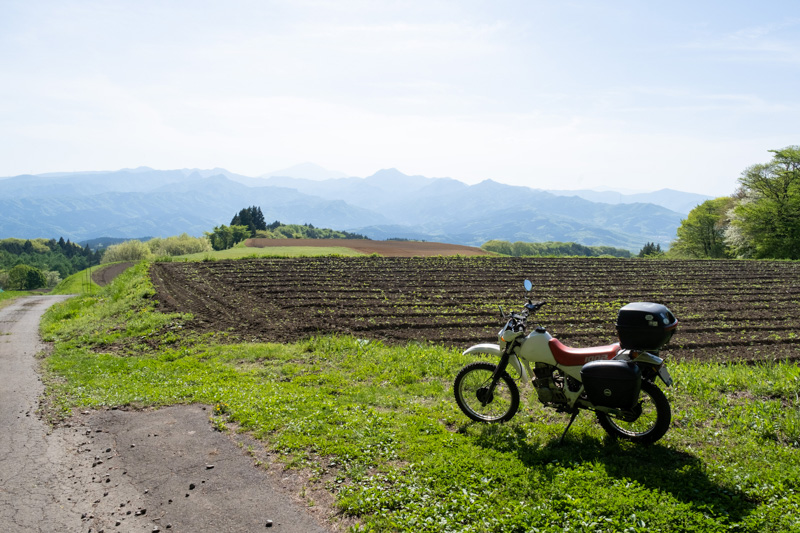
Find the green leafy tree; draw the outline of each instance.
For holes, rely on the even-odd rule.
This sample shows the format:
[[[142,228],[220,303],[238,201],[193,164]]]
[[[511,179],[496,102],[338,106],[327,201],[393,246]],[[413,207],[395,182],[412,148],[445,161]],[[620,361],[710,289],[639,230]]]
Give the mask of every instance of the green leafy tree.
[[[46,278],[46,287],[51,289],[58,285],[62,280],[62,279],[58,271],[50,271],[45,274]]]
[[[498,240],[490,240],[482,245],[481,248],[487,251],[509,256],[513,254],[512,244],[508,241]]]
[[[272,239],[298,239],[302,238],[309,239],[369,239],[365,236],[360,234],[326,228],[317,228],[310,224],[282,224],[279,220],[265,226],[266,229],[257,231],[256,237]]]
[[[780,150],[770,150],[774,155],[770,162],[751,166],[743,172],[739,180],[741,188],[739,192],[741,199],[734,209],[731,223],[735,228],[730,233],[738,255],[759,258],[790,259],[800,259],[800,146],[791,146]]]
[[[251,236],[249,228],[243,225],[234,225],[228,226],[222,225],[214,228],[213,232],[206,232],[206,235],[209,239],[214,250],[223,250],[231,248],[235,245]]]
[[[728,213],[735,203],[735,199],[731,197],[721,197],[706,201],[694,208],[682,222],[677,231],[677,239],[672,244],[670,251],[672,255],[685,256],[696,258],[722,258],[731,256],[726,241],[726,230],[729,223]]]
[[[10,289],[25,290],[30,290],[45,287],[47,283],[47,277],[42,271],[34,267],[22,264],[14,267],[8,272],[8,284]]]

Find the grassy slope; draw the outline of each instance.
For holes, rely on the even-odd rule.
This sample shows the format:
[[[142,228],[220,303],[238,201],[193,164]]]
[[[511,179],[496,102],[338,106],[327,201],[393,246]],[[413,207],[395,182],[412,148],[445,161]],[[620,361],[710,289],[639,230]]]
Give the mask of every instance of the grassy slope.
[[[277,247],[257,248],[251,247],[237,246],[227,250],[206,252],[194,254],[189,254],[175,258],[175,260],[186,260],[195,261],[225,259],[238,259],[246,257],[312,257],[336,255],[343,256],[360,256],[364,254],[350,248],[333,246],[329,247],[289,247],[291,246]]]
[[[533,404],[531,390],[523,389],[523,409],[509,424],[488,426],[469,423],[452,400],[451,383],[460,366],[468,362],[459,352],[422,344],[392,348],[351,338],[321,337],[290,344],[224,344],[224,336],[196,338],[181,331],[182,316],[159,314],[144,263],[131,269],[98,294],[79,296],[55,307],[44,317],[43,335],[57,344],[47,363],[51,393],[65,414],[72,408],[201,402],[214,405],[212,423],[221,431],[231,422],[254,435],[292,467],[309,469],[313,481],[335,493],[338,508],[345,515],[356,516],[365,531],[800,531],[800,400],[800,369],[791,363],[756,366],[677,364],[670,367],[678,385],[667,391],[674,413],[673,426],[659,444],[644,448],[609,440],[587,412],[580,415],[563,446],[555,444],[568,418]]]
[[[49,294],[57,294],[61,295],[72,294],[96,293],[100,291],[100,287],[91,279],[91,272],[99,267],[94,267],[91,269],[87,269],[69,276],[58,284]]]

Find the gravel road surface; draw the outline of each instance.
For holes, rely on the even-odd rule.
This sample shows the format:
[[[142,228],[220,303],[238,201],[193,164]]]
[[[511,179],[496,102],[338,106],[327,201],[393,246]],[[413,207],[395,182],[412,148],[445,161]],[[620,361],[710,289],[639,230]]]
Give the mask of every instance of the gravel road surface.
[[[0,428],[0,531],[12,533],[187,532],[244,532],[323,533],[330,530],[294,496],[302,482],[278,469],[255,468],[254,462],[232,438],[211,429],[207,407],[195,405],[144,411],[101,410],[80,413],[62,427],[53,429],[38,418],[36,411],[44,388],[36,371],[36,355],[48,348],[38,338],[38,321],[45,310],[65,296],[33,296],[20,299],[0,310]]]

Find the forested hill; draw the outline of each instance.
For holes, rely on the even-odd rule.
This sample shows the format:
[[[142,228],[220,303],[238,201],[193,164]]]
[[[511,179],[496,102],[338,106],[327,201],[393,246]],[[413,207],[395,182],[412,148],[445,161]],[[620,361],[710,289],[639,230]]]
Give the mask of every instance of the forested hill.
[[[0,240],[0,271],[9,270],[15,266],[22,264],[29,265],[45,272],[50,271],[57,271],[62,278],[94,265],[99,264],[102,253],[92,250],[87,246],[83,247],[62,238],[57,241],[53,239],[26,239],[9,238]]]

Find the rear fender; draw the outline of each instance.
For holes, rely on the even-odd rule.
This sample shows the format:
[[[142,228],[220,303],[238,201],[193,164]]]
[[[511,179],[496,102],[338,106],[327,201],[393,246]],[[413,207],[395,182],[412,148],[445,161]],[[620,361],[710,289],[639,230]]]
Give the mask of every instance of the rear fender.
[[[496,344],[487,343],[473,346],[464,351],[462,355],[466,355],[479,353],[483,353],[495,356],[499,358],[502,354],[501,348]],[[530,379],[526,370],[521,364],[519,359],[516,354],[512,354],[509,358],[509,363],[514,369],[519,376],[521,376],[523,383],[527,383]]]

